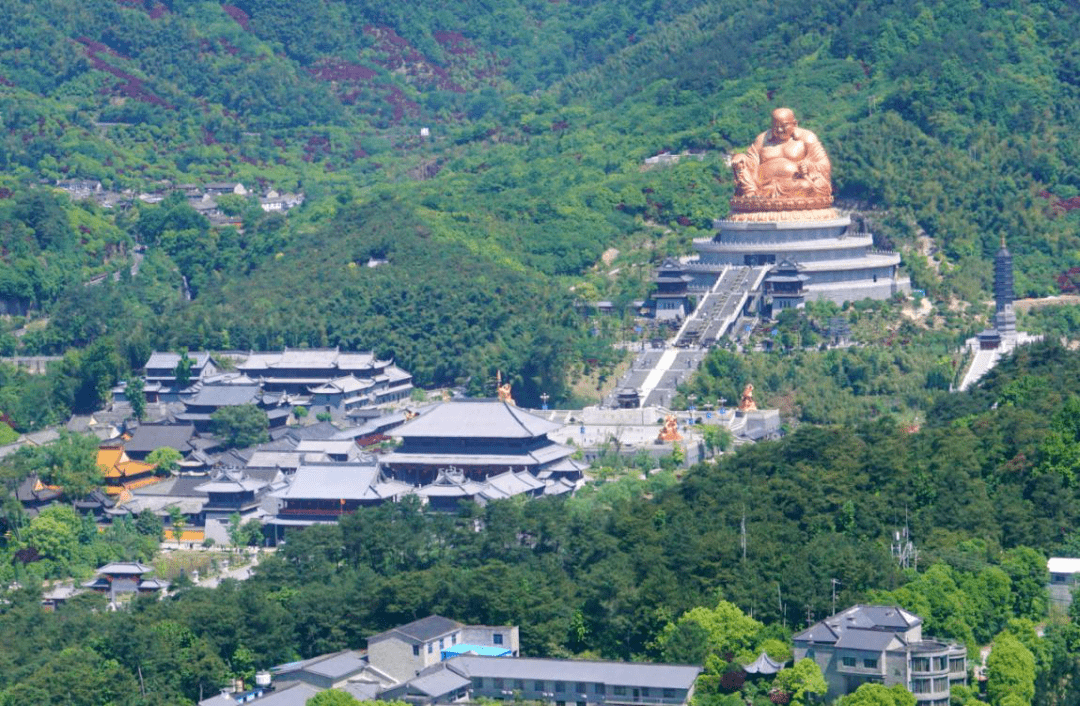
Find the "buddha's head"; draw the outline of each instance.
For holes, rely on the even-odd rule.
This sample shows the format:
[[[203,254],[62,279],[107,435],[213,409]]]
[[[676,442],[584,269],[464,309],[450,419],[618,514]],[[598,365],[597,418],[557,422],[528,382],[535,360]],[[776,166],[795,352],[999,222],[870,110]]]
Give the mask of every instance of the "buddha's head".
[[[797,126],[797,121],[792,110],[787,108],[778,108],[772,112],[772,126],[771,130],[774,139],[778,141],[785,141],[791,139]]]

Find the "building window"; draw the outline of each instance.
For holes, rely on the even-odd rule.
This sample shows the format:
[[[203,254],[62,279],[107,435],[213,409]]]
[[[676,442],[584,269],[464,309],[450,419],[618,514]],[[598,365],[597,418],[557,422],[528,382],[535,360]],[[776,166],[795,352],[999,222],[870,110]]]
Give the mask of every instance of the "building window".
[[[913,672],[925,673],[930,671],[930,662],[929,658],[923,657],[913,657],[911,660],[911,668]]]
[[[493,645],[503,645],[503,635],[500,633],[493,633]]]
[[[950,658],[949,672],[954,673],[964,673],[966,670],[965,662],[964,658]]]
[[[863,662],[863,666],[868,669],[876,669],[878,666],[878,660],[875,658],[864,658]]]
[[[846,667],[855,667],[857,661],[855,657],[842,657],[842,665]]]
[[[444,642],[444,638],[440,638],[439,643],[439,648],[441,652],[445,647]]]
[[[613,691],[614,695],[619,696],[626,696],[626,686],[614,686]]]
[[[434,643],[428,643],[427,646],[427,651],[430,655],[433,651],[433,647]]]
[[[451,637],[451,645],[455,645],[457,640],[457,635],[455,632]]]
[[[514,689],[519,690],[524,690],[524,681],[520,679],[514,679]]]
[[[473,684],[475,689],[484,689],[484,682],[482,677],[474,677]]]
[[[600,695],[606,694],[606,689],[605,684],[601,683],[596,683],[594,686],[595,693]]]
[[[675,698],[675,689],[671,688],[663,688],[663,698],[670,699]]]
[[[413,651],[414,656],[419,656],[420,652],[420,648],[419,645],[413,645],[412,649]]]
[[[947,671],[948,660],[947,656],[935,656],[933,659],[934,671]]]
[[[545,685],[544,681],[537,680],[534,684],[534,690],[538,692],[543,692],[545,689]]]
[[[499,678],[495,678],[494,681],[494,688],[500,690],[504,688],[504,686],[503,679]]]
[[[642,697],[649,697],[650,695],[650,691],[648,687],[642,687],[640,692]]]
[[[557,693],[563,693],[565,690],[565,683],[557,680],[554,684],[554,691]]]
[[[587,692],[587,683],[578,682],[576,685],[577,692],[580,694],[583,694]]]

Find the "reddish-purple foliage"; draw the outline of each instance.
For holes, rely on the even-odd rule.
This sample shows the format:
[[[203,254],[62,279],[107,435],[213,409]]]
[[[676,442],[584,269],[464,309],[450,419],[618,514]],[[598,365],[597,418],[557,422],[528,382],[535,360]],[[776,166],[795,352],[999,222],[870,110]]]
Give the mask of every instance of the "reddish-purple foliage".
[[[232,5],[223,4],[222,9],[246,31],[250,31],[250,17],[241,9]]]
[[[308,69],[309,73],[318,79],[330,81],[346,81],[361,82],[374,78],[377,74],[374,70],[355,63],[333,58],[324,58],[317,61],[314,66]]]
[[[412,116],[418,116],[419,112],[419,105],[413,101],[406,98],[402,90],[396,86],[388,86],[388,92],[387,101],[392,105],[392,121],[396,123],[400,121],[407,111]]]
[[[476,50],[466,38],[457,31],[434,31],[433,37],[447,53],[455,55],[466,55],[471,56],[476,54]]]
[[[746,672],[740,669],[725,672],[721,677],[719,682],[721,689],[728,693],[735,692],[742,688],[746,678]]]
[[[172,109],[176,108],[144,88],[142,80],[106,63],[98,54],[105,53],[120,58],[126,58],[105,45],[85,37],[75,38],[87,47],[86,53],[95,69],[111,74],[123,82],[114,88],[120,94],[140,101]]]
[[[1080,196],[1071,197],[1066,199],[1062,199],[1046,190],[1038,192],[1038,196],[1048,201],[1053,215],[1058,216],[1073,210],[1080,209]]]
[[[1073,294],[1080,293],[1080,267],[1074,267],[1055,278],[1060,291],[1065,294]]]

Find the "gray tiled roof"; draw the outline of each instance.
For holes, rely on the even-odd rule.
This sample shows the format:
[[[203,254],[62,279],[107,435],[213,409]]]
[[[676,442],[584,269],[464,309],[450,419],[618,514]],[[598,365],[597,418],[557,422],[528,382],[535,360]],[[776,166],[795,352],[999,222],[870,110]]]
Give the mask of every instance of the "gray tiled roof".
[[[835,644],[836,648],[860,650],[878,652],[886,649],[894,640],[899,642],[897,633],[868,629],[849,629],[843,631]]]
[[[413,690],[418,691],[431,697],[439,697],[469,686],[472,681],[450,670],[440,670],[432,673],[415,678],[409,682],[409,687]]]
[[[835,643],[837,647],[852,649],[879,651],[885,649],[893,639],[903,636],[908,630],[920,624],[923,620],[916,615],[895,606],[854,605],[817,623],[792,638],[795,642]]]
[[[169,352],[161,352],[155,351],[151,355],[144,367],[148,369],[165,369],[174,370],[181,359],[181,354]],[[193,368],[200,369],[207,363],[210,358],[209,353],[205,352],[189,352],[187,355],[193,363]]]
[[[479,401],[458,401],[438,404],[434,409],[390,432],[391,436],[402,438],[417,437],[470,438],[533,438],[558,429],[559,425],[503,402]]]
[[[194,489],[208,480],[205,476],[174,476],[161,482],[136,489],[132,492],[135,497],[146,496],[168,496],[173,498],[188,497],[199,497],[205,499],[206,493]]]
[[[441,616],[433,615],[367,638],[369,643],[393,636],[412,642],[424,642],[446,634],[463,627],[463,624]]]
[[[297,445],[296,451],[301,452],[322,452],[330,454],[349,454],[358,450],[356,443],[352,439],[340,440],[310,439],[301,439]]]
[[[196,406],[211,406],[215,407],[243,405],[253,403],[256,399],[259,389],[258,385],[212,385],[201,388],[195,396],[187,403]]]
[[[446,660],[445,665],[466,677],[476,677],[533,680],[558,680],[568,682],[586,682],[635,687],[690,689],[702,668],[695,666],[646,663],[632,663],[529,658],[505,658],[465,655]]]
[[[373,683],[357,682],[349,682],[338,688],[351,695],[359,701],[364,702],[375,701],[379,693],[382,689],[381,685]]]
[[[338,427],[329,422],[320,422],[311,425],[292,427],[285,434],[297,440],[326,439],[333,439],[341,431]]]
[[[374,498],[371,487],[377,482],[377,470],[375,466],[361,465],[332,464],[323,466],[305,465],[298,468],[286,488],[272,493],[273,497],[289,500],[312,499],[353,500]]]
[[[170,447],[185,453],[189,448],[189,441],[195,432],[191,425],[141,425],[135,431],[131,439],[125,445],[125,451],[129,453],[148,452],[161,447]]]
[[[304,454],[296,451],[264,451],[260,450],[253,453],[246,466],[248,469],[265,468],[276,468],[295,469],[300,466]]]
[[[368,662],[358,652],[348,651],[329,658],[315,662],[306,666],[304,671],[329,678],[334,681],[346,678],[363,670]]]
[[[306,706],[308,701],[322,690],[302,682],[298,682],[290,686],[286,686],[267,694],[253,702],[259,706]]]

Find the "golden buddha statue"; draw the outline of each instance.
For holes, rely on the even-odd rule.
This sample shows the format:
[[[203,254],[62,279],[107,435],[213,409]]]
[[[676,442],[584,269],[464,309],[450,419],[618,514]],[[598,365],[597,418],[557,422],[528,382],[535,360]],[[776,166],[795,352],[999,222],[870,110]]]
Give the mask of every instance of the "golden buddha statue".
[[[832,210],[831,163],[815,133],[799,127],[793,111],[787,108],[778,108],[772,112],[772,128],[759,135],[746,152],[733,155],[732,164],[736,188],[731,204],[734,220],[784,220],[833,218],[837,216]],[[794,216],[785,212],[805,212]]]

